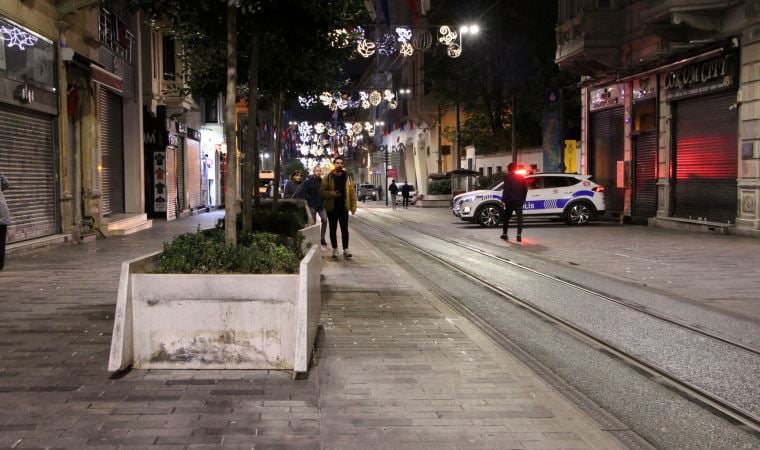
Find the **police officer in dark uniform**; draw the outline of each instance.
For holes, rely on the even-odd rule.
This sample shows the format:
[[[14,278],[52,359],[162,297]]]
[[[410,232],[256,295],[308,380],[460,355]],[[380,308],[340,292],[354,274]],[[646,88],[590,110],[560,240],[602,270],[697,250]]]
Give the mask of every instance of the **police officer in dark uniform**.
[[[522,238],[523,218],[523,208],[527,195],[527,185],[524,177],[516,172],[516,163],[509,163],[504,180],[502,196],[502,201],[504,209],[503,226],[503,232],[500,239],[508,240],[508,225],[511,219],[513,212],[517,215],[517,242],[521,242]]]

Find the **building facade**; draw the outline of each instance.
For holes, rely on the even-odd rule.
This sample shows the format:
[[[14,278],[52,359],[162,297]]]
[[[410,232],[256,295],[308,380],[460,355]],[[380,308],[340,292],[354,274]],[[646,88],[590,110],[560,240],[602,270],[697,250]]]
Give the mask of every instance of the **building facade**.
[[[607,188],[608,211],[624,219],[654,223],[661,226],[702,229],[760,235],[760,214],[757,206],[760,199],[760,77],[760,1],[614,0],[560,0],[556,59],[561,68],[582,75],[583,127],[580,151],[582,172],[591,174]]]

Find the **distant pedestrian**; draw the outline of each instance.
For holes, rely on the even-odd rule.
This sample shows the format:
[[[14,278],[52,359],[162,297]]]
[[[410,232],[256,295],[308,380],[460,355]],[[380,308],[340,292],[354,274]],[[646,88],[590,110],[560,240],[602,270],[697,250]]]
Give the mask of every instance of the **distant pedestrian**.
[[[404,183],[401,188],[402,199],[402,203],[403,209],[408,209],[410,199],[410,195],[411,189],[410,185],[406,183]]]
[[[283,199],[291,199],[302,182],[303,180],[303,176],[302,171],[298,170],[291,174],[289,179],[286,183],[283,192]]]
[[[324,201],[320,193],[322,178],[322,173],[323,169],[319,166],[315,166],[312,175],[308,176],[295,192],[292,198],[300,198],[306,200],[308,206],[314,219],[319,216],[321,223],[321,245],[326,246],[326,233],[328,226],[328,219],[326,210],[324,206]]]
[[[395,180],[391,180],[391,184],[388,189],[391,199],[392,207],[395,211],[396,207],[397,195],[398,195],[399,189],[395,182]]]
[[[349,248],[348,213],[355,214],[357,206],[355,186],[348,174],[343,168],[344,160],[340,155],[333,159],[334,169],[326,176],[322,180],[320,193],[324,199],[325,208],[327,212],[330,230],[330,236],[332,248],[332,256],[336,259],[339,255],[337,245],[337,228],[340,224],[343,252],[343,257],[352,258]]]
[[[377,200],[380,201],[384,200],[383,199],[383,190],[382,185],[378,185],[377,188],[377,192],[378,196]]]
[[[508,225],[513,212],[517,214],[517,235],[516,242],[522,242],[523,214],[523,206],[526,200],[527,194],[527,185],[524,177],[516,172],[516,163],[509,163],[507,170],[506,176],[505,174],[502,195],[502,201],[504,209],[503,226],[503,232],[500,239],[508,240]]]
[[[4,266],[7,234],[7,228],[11,223],[10,213],[3,193],[11,187],[6,177],[0,172],[0,271],[2,271]]]

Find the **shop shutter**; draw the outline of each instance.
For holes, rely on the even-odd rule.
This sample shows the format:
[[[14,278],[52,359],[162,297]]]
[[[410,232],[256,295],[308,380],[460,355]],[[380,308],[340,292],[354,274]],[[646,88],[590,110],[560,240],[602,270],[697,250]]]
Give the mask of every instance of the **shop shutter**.
[[[189,138],[185,139],[186,147],[186,189],[189,207],[194,209],[202,206],[200,189],[201,190],[200,154],[200,142]]]
[[[645,220],[656,216],[657,208],[657,132],[645,132],[634,137],[634,160],[635,164],[633,202],[633,218],[640,220]]]
[[[57,209],[54,155],[53,124],[51,117],[0,105],[0,170],[9,180],[11,188],[4,193],[11,216],[12,223],[8,228],[8,242],[16,242],[57,233],[56,213]]]
[[[177,205],[177,211],[182,212],[187,208],[186,199],[186,192],[185,173],[186,163],[184,138],[178,138],[178,146],[176,149],[176,169]]]
[[[624,160],[624,108],[613,108],[592,113],[590,130],[591,138],[591,146],[589,154],[589,173],[597,183],[605,187],[606,211],[613,213],[622,213],[624,208],[624,190],[622,186],[617,187],[617,161]]]
[[[736,92],[730,92],[725,94],[688,99],[677,102],[675,110],[675,133],[676,137],[672,192],[674,204],[673,213],[674,217],[696,219],[725,223],[734,223],[736,218],[737,198],[737,176],[738,116],[736,108],[731,109],[736,100]]]
[[[101,188],[102,215],[119,214],[124,212],[124,165],[123,142],[123,114],[121,97],[105,88],[101,87],[98,96],[99,103],[100,143],[102,155]]]
[[[166,216],[167,220],[174,220],[177,216],[177,178],[176,174],[177,168],[177,148],[173,146],[166,146],[166,165],[167,171],[166,175],[167,195],[167,209]]]

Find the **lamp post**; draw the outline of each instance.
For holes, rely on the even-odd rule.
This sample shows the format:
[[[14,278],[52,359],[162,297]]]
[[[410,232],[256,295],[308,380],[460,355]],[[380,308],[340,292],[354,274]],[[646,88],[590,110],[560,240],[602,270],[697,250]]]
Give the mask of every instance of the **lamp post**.
[[[461,169],[460,141],[460,106],[458,92],[459,92],[457,88],[456,108],[455,135],[455,169]],[[470,35],[475,35],[480,32],[479,25],[475,24],[468,25],[464,25],[459,27],[460,49],[462,48],[462,36],[467,34]],[[457,188],[459,184],[457,181]]]

